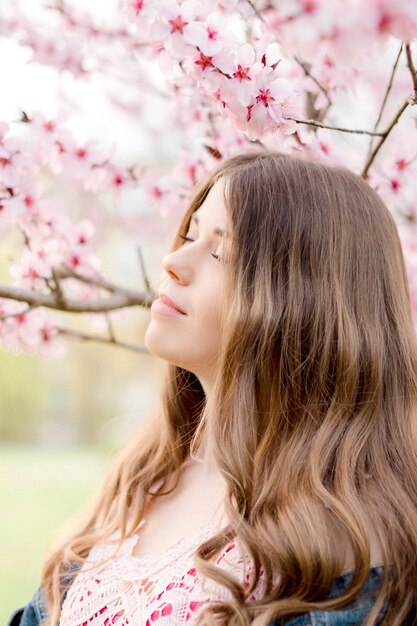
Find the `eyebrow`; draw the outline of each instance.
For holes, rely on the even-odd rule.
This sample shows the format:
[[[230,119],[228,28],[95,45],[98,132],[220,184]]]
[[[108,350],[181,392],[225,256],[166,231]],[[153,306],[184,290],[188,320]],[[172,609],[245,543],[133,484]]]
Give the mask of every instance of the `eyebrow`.
[[[218,227],[215,227],[213,231],[214,234],[227,238],[230,237],[230,234],[222,229]],[[191,216],[191,220],[195,222],[197,224],[199,223],[199,219],[195,212]]]

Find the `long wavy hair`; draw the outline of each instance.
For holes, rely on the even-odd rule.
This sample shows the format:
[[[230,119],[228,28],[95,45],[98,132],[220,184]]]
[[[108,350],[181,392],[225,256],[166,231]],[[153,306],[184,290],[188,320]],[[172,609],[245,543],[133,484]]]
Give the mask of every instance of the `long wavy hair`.
[[[195,555],[198,572],[228,588],[231,600],[207,605],[200,613],[200,624],[264,625],[305,612],[345,608],[361,590],[371,568],[371,530],[377,538],[382,553],[383,583],[365,626],[374,626],[386,599],[390,600],[382,623],[391,626],[417,623],[417,353],[404,260],[396,224],[383,202],[365,181],[343,167],[333,167],[267,150],[238,154],[220,163],[194,191],[170,250],[180,247],[192,214],[201,204],[214,184],[221,179],[233,245],[224,264],[225,282],[221,349],[214,388],[207,399],[196,375],[167,362],[157,412],[136,437],[118,456],[81,528],[44,561],[42,580],[52,625],[59,618],[61,598],[71,581],[66,574],[70,565],[84,562],[93,544],[120,529],[122,541],[135,531],[141,519],[150,489],[156,480],[162,481],[157,498],[175,489],[183,462],[196,451],[204,436],[210,443],[214,459],[227,484],[225,503],[228,525],[199,547]],[[236,536],[254,560],[254,577],[249,590],[212,562],[214,556]],[[352,583],[340,596],[326,598],[334,580],[343,570],[347,549],[353,560]],[[249,599],[260,580],[262,570],[265,582],[263,597],[255,602]]]

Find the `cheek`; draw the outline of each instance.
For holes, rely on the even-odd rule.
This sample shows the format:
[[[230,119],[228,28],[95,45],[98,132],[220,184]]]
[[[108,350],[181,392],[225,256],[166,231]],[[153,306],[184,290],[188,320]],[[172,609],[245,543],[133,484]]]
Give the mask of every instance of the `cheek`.
[[[201,308],[195,321],[200,327],[214,329],[219,329],[220,321],[220,311],[218,306],[214,302],[210,302],[203,306]]]
[[[221,297],[224,289],[223,284],[217,276],[216,279],[211,282],[207,279],[207,290],[202,294],[200,300],[197,297],[195,321],[218,328],[221,320]]]

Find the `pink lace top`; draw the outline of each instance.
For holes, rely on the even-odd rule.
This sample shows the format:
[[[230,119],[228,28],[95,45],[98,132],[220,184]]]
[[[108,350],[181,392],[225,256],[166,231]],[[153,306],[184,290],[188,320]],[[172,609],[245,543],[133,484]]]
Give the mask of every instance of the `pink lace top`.
[[[138,534],[128,537],[124,542],[115,557],[103,564],[91,567],[92,562],[96,563],[104,557],[109,556],[114,549],[114,543],[96,544],[90,552],[88,563],[83,566],[69,589],[61,611],[60,626],[151,626],[157,622],[164,626],[172,626],[186,622],[192,623],[202,604],[231,598],[230,592],[224,587],[207,578],[203,580],[197,573],[192,555],[200,543],[215,533],[220,528],[211,523],[203,526],[197,534],[183,538],[162,554],[137,557],[131,553],[139,538]],[[248,589],[251,579],[251,559],[241,551],[235,539],[213,560],[217,565],[224,568]],[[254,600],[260,596],[263,579],[249,599]]]
[[[116,532],[109,542],[96,544],[90,551],[88,562],[83,565],[68,591],[62,607],[59,626],[151,626],[157,622],[162,626],[173,626],[187,622],[192,623],[204,603],[231,599],[231,594],[225,587],[208,578],[201,579],[196,570],[193,557],[198,546],[224,526],[211,522],[202,526],[196,534],[184,537],[161,554],[147,554],[139,558],[131,554],[140,536],[140,529],[147,520],[143,519],[134,535],[126,538],[116,555],[105,563],[99,564],[100,560],[111,555],[115,547],[113,540],[121,536]],[[253,566],[251,557],[241,549],[237,540],[232,540],[214,560],[215,564],[226,570],[248,589],[253,575]],[[263,592],[263,576],[249,600],[257,600]]]

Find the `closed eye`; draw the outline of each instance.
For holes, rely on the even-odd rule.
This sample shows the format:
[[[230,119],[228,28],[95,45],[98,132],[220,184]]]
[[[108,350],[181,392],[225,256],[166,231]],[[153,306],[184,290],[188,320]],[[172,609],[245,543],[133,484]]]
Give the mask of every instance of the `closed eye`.
[[[180,234],[179,236],[183,241],[187,241],[191,242],[196,241],[186,236]],[[211,256],[215,258],[216,260],[220,260],[220,257],[214,253],[210,252]]]

